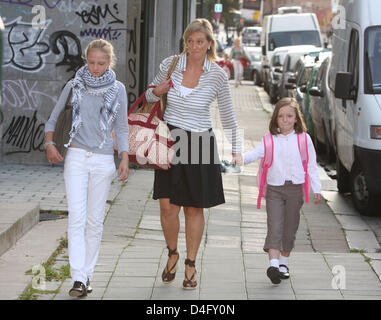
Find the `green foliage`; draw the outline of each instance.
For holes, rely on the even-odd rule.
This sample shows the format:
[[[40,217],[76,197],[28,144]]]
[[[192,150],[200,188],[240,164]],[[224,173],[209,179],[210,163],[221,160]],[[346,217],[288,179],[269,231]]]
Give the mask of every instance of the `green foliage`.
[[[225,24],[226,28],[228,26],[235,26],[235,23],[234,19],[237,15],[233,12],[240,9],[240,5],[239,0],[220,0],[220,2],[223,6],[223,10],[222,12],[220,21]],[[206,17],[209,21],[213,21],[215,19],[214,6],[217,2],[216,0],[207,0],[205,1],[206,11]]]

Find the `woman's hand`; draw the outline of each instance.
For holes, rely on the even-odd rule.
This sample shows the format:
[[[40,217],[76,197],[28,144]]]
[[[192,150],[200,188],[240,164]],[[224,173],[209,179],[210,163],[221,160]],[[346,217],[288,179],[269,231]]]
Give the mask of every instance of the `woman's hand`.
[[[232,153],[232,164],[233,164],[237,166],[242,166],[243,164],[243,158],[241,153]]]
[[[163,80],[159,85],[154,88],[153,93],[158,97],[159,97],[163,94],[167,93],[171,87],[172,86],[171,79],[165,79],[167,80]]]
[[[55,163],[63,161],[64,159],[60,153],[58,151],[56,147],[52,144],[48,144],[46,147],[46,152],[47,158],[50,163]]]
[[[129,175],[129,161],[127,152],[123,151],[122,154],[122,159],[119,166],[118,171],[118,181],[126,181]]]
[[[320,203],[322,199],[322,195],[320,194],[316,194],[318,193],[314,194],[314,200],[315,198],[314,204],[316,204]]]

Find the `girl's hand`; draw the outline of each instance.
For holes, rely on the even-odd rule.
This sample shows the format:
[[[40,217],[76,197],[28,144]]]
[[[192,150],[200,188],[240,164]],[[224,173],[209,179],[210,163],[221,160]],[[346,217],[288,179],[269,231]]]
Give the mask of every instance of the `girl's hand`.
[[[314,204],[317,204],[321,202],[322,198],[321,194],[314,194],[314,200],[315,198]]]
[[[57,149],[53,144],[50,144],[46,146],[46,152],[47,158],[50,163],[55,163],[63,161],[64,159],[60,153],[59,153]]]
[[[127,152],[123,151],[122,154],[122,159],[119,166],[118,171],[118,181],[126,181],[129,175],[129,163],[128,156]]]
[[[243,164],[243,158],[241,153],[232,153],[232,164],[233,164],[237,166],[242,166]]]
[[[167,93],[171,87],[172,85],[171,79],[164,79],[159,85],[154,88],[153,93],[158,97],[159,97],[163,94]]]

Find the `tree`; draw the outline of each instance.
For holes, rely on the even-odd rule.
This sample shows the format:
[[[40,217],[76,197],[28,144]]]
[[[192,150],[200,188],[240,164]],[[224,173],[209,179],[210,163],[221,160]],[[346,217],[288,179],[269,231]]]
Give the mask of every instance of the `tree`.
[[[220,21],[225,24],[224,25],[226,33],[227,33],[228,29],[228,27],[236,26],[236,25],[238,21],[239,24],[239,18],[236,22],[237,18],[237,14],[234,12],[239,10],[240,8],[240,1],[238,0],[220,0],[219,2],[223,5],[223,9]],[[214,27],[216,27],[216,22],[215,18],[214,5],[219,1],[215,0],[207,0],[206,3],[206,18],[210,21],[211,21]]]

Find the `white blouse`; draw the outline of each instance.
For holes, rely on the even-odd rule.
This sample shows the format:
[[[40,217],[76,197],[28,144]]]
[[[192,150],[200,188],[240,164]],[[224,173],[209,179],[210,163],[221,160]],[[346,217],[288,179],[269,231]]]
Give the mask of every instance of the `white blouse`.
[[[287,135],[279,134],[277,135],[273,135],[274,148],[272,165],[269,169],[267,175],[267,185],[279,186],[284,185],[287,180],[291,181],[295,184],[301,184],[305,182],[305,176],[301,158],[298,146],[297,135],[294,130],[293,132]],[[321,193],[321,187],[316,160],[316,153],[310,136],[307,133],[307,144],[309,160],[308,165],[308,173],[311,187],[314,193]],[[264,142],[262,138],[261,142],[257,147],[250,151],[243,154],[244,164],[250,163],[264,157]]]
[[[185,86],[180,85],[180,92],[183,97],[185,97],[190,94],[193,90],[193,88],[183,87]]]

